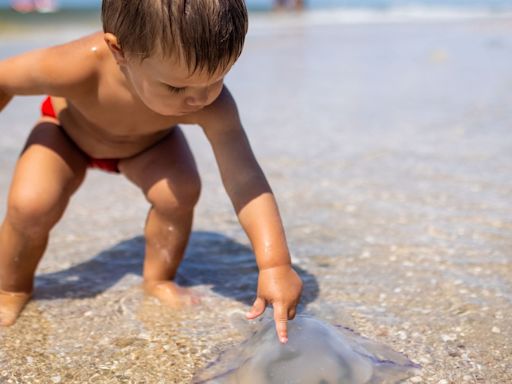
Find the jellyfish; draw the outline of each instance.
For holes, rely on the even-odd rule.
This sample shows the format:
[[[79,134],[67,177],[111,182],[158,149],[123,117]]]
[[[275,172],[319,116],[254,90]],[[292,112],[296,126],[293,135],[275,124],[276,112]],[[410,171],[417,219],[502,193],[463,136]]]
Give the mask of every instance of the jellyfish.
[[[228,384],[385,384],[398,383],[418,373],[420,367],[403,355],[382,344],[363,337],[349,329],[341,326],[333,326],[310,316],[299,316],[288,322],[289,341],[282,345],[277,338],[273,322],[269,317],[259,321],[247,339],[241,344],[226,351],[193,378],[193,383]]]

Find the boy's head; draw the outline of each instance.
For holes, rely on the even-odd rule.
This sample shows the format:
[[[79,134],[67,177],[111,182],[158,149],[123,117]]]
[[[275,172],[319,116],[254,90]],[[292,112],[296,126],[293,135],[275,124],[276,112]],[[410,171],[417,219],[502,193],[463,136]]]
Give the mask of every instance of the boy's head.
[[[149,57],[158,52],[164,57],[178,57],[186,63],[192,71],[203,70],[212,73],[233,63],[241,53],[248,25],[247,11],[243,0],[104,0],[102,4],[102,19],[104,32],[115,34],[124,53],[139,56],[141,60]]]
[[[182,114],[211,103],[219,95],[222,84],[222,79],[241,53],[248,26],[248,18],[244,0],[103,0],[102,9],[102,19],[106,40],[120,65],[124,67],[133,86],[143,101],[152,109],[163,114]],[[168,101],[166,105],[155,98],[164,96],[156,89],[157,83],[166,87],[167,94],[182,94],[181,103],[177,102],[178,97],[173,98],[175,103]],[[188,89],[188,103],[185,94]]]

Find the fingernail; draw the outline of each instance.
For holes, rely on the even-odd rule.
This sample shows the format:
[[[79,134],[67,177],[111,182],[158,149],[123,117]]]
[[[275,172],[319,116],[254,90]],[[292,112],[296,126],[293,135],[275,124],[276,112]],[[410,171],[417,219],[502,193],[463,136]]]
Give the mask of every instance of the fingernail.
[[[287,337],[281,337],[280,340],[282,344],[283,342],[283,344],[287,343],[288,339]]]

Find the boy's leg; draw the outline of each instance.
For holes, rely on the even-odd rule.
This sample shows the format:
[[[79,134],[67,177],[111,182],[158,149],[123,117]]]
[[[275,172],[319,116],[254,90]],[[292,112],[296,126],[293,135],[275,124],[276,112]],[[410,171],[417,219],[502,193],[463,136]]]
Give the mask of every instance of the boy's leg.
[[[119,165],[120,170],[130,180],[141,188],[151,205],[147,219],[145,230],[146,245],[144,267],[144,287],[146,292],[158,298],[164,303],[172,307],[177,307],[195,303],[199,300],[193,293],[179,286],[172,281],[182,260],[192,227],[193,210],[200,193],[200,181],[194,159],[184,136],[178,126],[171,133],[160,142],[138,155],[121,161]]]
[[[73,192],[78,188],[84,177],[87,163],[85,157],[76,146],[63,132],[58,126],[51,122],[43,121],[35,126],[16,165],[8,197],[6,217],[0,226],[0,325],[9,325],[13,324],[31,295],[35,270],[46,247],[50,230],[62,215]]]

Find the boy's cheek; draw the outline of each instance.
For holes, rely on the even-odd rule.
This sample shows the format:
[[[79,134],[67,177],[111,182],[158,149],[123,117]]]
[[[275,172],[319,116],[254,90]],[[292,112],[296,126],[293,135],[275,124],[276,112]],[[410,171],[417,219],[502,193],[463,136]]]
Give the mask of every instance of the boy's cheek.
[[[165,116],[179,116],[188,114],[196,111],[199,109],[196,107],[192,108],[185,103],[185,97],[168,95],[166,98],[161,97],[156,100],[152,103],[146,105],[155,112]]]
[[[180,114],[180,110],[176,105],[169,103],[162,103],[161,101],[156,103],[147,104],[145,105],[153,111],[161,115],[167,116],[171,116],[175,115]]]
[[[164,115],[171,115],[179,109],[179,106],[183,104],[178,97],[172,95],[167,92],[164,92],[160,89],[156,90],[149,87],[145,87],[138,91],[138,95],[141,100],[148,108],[157,113]]]
[[[220,95],[222,91],[223,87],[223,83],[222,83],[214,89],[209,95],[208,100],[208,105],[214,102]]]

